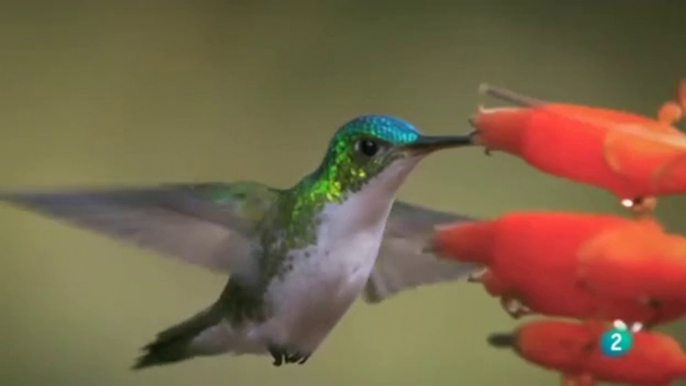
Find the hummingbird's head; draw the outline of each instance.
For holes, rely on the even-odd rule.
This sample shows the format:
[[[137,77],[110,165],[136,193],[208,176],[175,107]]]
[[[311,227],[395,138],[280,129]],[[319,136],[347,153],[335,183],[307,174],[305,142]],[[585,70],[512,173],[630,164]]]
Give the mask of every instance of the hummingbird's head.
[[[368,115],[355,118],[342,126],[332,138],[325,158],[319,171],[327,174],[333,187],[328,187],[332,191],[358,191],[370,181],[376,179],[387,181],[383,185],[395,192],[404,178],[421,159],[433,151],[472,144],[471,137],[466,135],[458,136],[424,136],[410,123],[395,117],[380,115]]]

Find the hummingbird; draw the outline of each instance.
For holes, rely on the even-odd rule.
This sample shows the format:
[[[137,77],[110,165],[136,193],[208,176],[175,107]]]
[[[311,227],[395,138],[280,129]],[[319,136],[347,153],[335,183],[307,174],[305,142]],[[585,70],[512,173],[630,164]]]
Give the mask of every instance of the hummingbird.
[[[456,280],[472,274],[478,267],[470,264],[441,260],[425,247],[436,225],[473,220],[469,217],[429,209],[395,200],[396,194],[408,175],[423,158],[434,151],[472,145],[471,136],[425,136],[409,123],[396,117],[381,115],[367,115],[352,119],[336,131],[319,166],[289,189],[279,189],[251,181],[166,184],[138,187],[89,188],[0,194],[0,199],[16,206],[174,258],[230,275],[227,284],[214,302],[190,318],[159,333],[133,365],[133,369],[172,364],[193,358],[230,354],[272,355],[274,365],[305,363],[334,328],[355,300],[361,296],[369,303],[378,303],[403,290],[427,284]]]

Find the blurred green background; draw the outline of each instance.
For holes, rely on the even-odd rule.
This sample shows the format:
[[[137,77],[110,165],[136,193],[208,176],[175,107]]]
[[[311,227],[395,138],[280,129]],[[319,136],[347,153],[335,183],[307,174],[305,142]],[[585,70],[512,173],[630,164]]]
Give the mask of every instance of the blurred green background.
[[[367,112],[403,116],[427,133],[464,132],[478,102],[476,87],[483,80],[537,97],[618,108],[652,115],[663,101],[672,97],[677,80],[686,75],[686,2],[668,1],[396,1],[127,1],[110,2],[88,1],[4,1],[0,6],[0,182],[2,188],[252,179],[287,187],[316,166],[333,131],[348,119]],[[159,330],[185,318],[215,299],[226,278],[2,205],[0,209],[0,302],[0,385],[105,386],[138,385],[333,385],[554,385],[559,381],[556,374],[527,365],[510,352],[490,350],[484,342],[488,333],[517,325],[477,286],[459,283],[411,291],[374,307],[358,302],[306,367],[273,368],[267,358],[223,356],[134,374],[127,369],[140,348]],[[535,209],[620,212],[617,202],[604,192],[540,174],[513,157],[500,154],[488,159],[477,149],[440,153],[424,161],[400,191],[400,198],[436,208],[490,218],[514,210]],[[664,199],[657,210],[669,229],[686,233],[686,199]],[[685,323],[667,327],[686,344]]]

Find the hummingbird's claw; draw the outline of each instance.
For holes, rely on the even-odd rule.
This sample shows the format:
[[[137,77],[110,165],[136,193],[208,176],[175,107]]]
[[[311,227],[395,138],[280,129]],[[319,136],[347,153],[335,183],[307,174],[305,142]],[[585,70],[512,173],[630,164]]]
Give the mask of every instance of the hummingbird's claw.
[[[271,347],[268,349],[274,360],[273,364],[275,367],[279,367],[283,364],[284,360],[284,355],[283,351],[275,347]]]
[[[300,352],[296,351],[290,351],[286,349],[276,346],[270,346],[268,350],[274,359],[273,365],[278,367],[285,363],[285,364],[289,364],[296,363],[301,365],[307,362],[311,354],[304,354]]]
[[[305,355],[307,356],[303,356],[303,358],[297,363],[300,365],[301,365],[305,364],[308,360],[310,356],[311,355]]]
[[[306,355],[298,352],[289,355],[286,359],[286,363],[296,363],[301,365],[305,363],[309,358],[310,355]]]

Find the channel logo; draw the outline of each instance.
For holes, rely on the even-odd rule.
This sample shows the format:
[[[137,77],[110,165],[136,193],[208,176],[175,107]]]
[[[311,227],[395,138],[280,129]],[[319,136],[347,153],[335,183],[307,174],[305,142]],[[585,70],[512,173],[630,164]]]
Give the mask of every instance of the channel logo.
[[[613,324],[613,328],[602,334],[600,340],[600,346],[604,355],[610,357],[619,357],[628,353],[631,349],[633,345],[633,335],[642,329],[642,325],[638,323],[633,324],[630,329],[622,320],[616,320]]]

